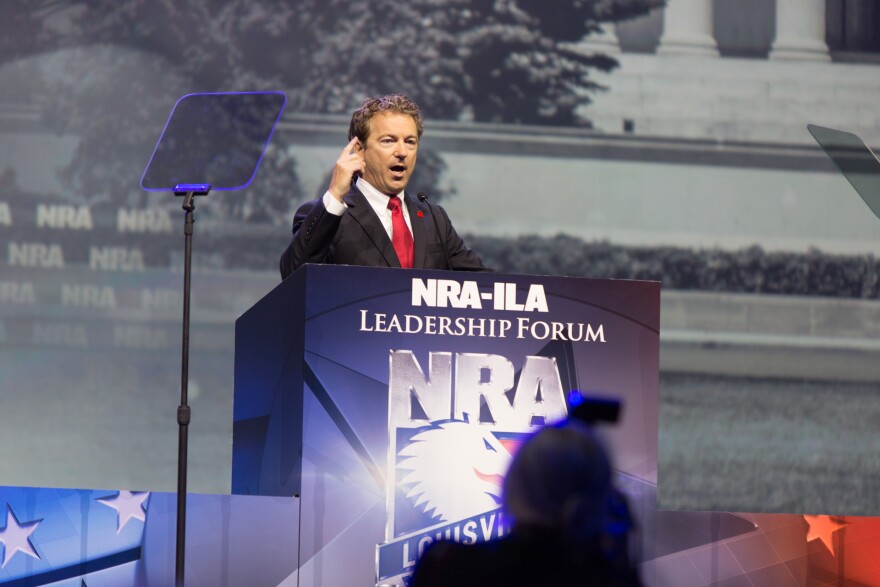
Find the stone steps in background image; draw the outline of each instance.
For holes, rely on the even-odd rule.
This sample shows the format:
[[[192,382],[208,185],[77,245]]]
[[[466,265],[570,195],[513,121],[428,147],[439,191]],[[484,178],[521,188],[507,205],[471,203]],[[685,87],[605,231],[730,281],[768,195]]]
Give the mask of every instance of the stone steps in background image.
[[[796,63],[754,59],[727,58],[672,57],[637,54],[616,55],[621,67],[609,74],[597,74],[593,79],[609,89],[592,96],[593,103],[581,110],[581,115],[593,121],[595,128],[611,133],[622,133],[625,120],[631,121],[633,134],[687,138],[707,138],[804,144],[812,141],[805,129],[806,124],[813,123],[842,128],[860,135],[870,145],[880,145],[880,112],[876,98],[880,92],[880,73],[874,65],[835,63]]]

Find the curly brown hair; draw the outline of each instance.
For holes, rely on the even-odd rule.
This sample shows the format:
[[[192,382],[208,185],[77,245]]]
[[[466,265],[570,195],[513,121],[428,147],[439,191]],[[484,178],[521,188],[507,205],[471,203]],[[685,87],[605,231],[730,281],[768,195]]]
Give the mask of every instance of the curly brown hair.
[[[356,137],[364,144],[369,133],[371,120],[376,115],[383,112],[391,112],[411,116],[415,121],[419,139],[423,131],[423,118],[420,108],[411,98],[401,94],[392,94],[384,96],[369,98],[364,101],[359,109],[353,112],[349,130],[349,140]]]

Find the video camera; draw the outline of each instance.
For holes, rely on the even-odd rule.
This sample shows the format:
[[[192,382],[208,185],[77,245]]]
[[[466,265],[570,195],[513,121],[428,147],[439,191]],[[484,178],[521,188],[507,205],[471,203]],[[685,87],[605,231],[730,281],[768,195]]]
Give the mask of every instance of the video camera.
[[[592,426],[598,423],[607,423],[616,424],[619,420],[622,407],[622,403],[619,399],[610,397],[588,396],[577,390],[572,390],[568,397],[568,409],[569,417]]]

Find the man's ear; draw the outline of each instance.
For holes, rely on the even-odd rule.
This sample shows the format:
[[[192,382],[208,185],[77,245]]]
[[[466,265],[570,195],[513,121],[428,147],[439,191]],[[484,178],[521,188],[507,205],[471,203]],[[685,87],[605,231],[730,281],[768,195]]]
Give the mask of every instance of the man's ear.
[[[363,153],[364,149],[364,145],[362,140],[358,139],[354,147],[356,153]]]

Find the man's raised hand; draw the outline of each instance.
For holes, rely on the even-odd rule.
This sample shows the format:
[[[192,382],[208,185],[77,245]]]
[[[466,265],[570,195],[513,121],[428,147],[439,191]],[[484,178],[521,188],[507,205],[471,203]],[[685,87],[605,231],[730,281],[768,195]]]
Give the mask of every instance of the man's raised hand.
[[[352,180],[358,174],[363,174],[365,167],[364,159],[358,138],[354,137],[343,150],[335,164],[328,190],[334,198],[341,202],[346,193],[350,190]]]

